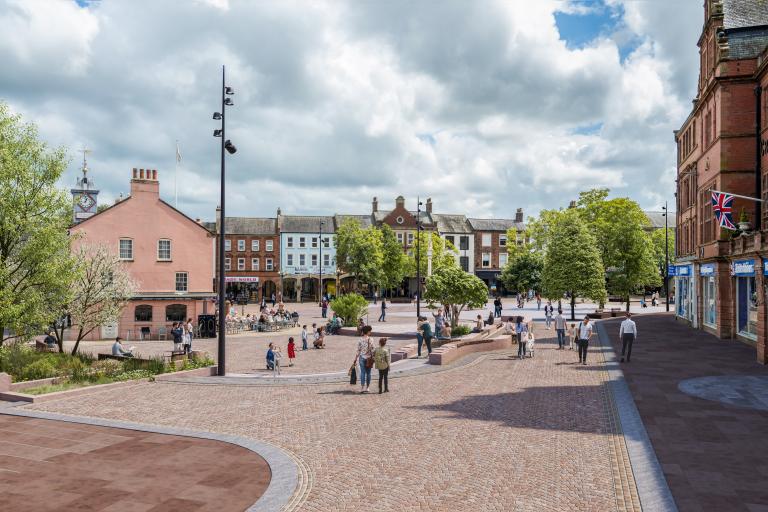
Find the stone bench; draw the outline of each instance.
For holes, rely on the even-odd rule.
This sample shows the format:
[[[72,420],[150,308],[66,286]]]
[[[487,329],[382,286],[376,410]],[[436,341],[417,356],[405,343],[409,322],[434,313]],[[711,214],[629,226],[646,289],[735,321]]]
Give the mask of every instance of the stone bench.
[[[448,343],[434,350],[429,356],[429,364],[440,365],[447,365],[462,357],[472,353],[498,350],[511,348],[512,344],[512,337],[509,335],[498,336],[479,339],[469,340],[463,340],[459,342]]]

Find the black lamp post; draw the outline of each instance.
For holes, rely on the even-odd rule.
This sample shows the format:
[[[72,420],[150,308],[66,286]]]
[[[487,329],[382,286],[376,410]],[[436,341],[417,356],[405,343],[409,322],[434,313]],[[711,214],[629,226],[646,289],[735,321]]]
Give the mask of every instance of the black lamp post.
[[[669,288],[668,277],[669,265],[668,242],[668,204],[669,203],[665,202],[665,206],[661,208],[664,210],[663,216],[665,217],[665,254],[664,277],[664,282],[666,301],[666,310],[668,313],[670,309],[669,300]]]
[[[323,244],[322,235],[324,222],[321,219],[319,226],[319,290],[318,294],[320,299],[319,301],[321,308],[323,299],[322,292],[322,248]]]
[[[420,272],[420,236],[421,230],[420,207],[422,204],[419,197],[417,195],[417,214],[416,221],[417,225],[416,244],[417,258],[416,256],[417,269],[417,289],[416,287],[417,300],[416,305],[417,319],[420,318],[421,281]]]
[[[221,138],[220,204],[221,209],[220,220],[218,256],[219,260],[219,279],[218,298],[219,302],[218,337],[218,375],[225,376],[225,345],[226,319],[225,296],[225,181],[225,151],[233,155],[237,150],[230,140],[225,138],[225,110],[227,106],[233,106],[232,98],[228,97],[234,94],[233,88],[226,86],[225,77],[225,66],[222,67],[221,112],[214,112],[213,119],[221,121],[221,128],[214,130],[213,136]]]

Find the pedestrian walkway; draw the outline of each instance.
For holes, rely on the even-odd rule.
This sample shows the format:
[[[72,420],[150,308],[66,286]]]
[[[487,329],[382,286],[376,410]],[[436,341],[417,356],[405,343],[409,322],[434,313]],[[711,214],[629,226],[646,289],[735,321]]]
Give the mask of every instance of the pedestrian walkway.
[[[252,506],[264,494],[270,483],[271,471],[265,459],[248,449],[220,441],[48,420],[11,416],[0,413],[0,509],[15,512],[38,512],[72,510],[113,512],[176,511],[242,511]]]
[[[753,512],[768,510],[768,487],[764,484],[768,471],[768,446],[763,439],[768,429],[768,413],[763,406],[767,397],[760,395],[768,375],[768,369],[755,361],[754,348],[737,341],[724,341],[676,320],[670,315],[635,316],[639,334],[633,348],[631,362],[620,365],[646,428],[674,498],[680,511]],[[620,354],[621,344],[618,338],[619,325],[617,320],[603,323],[615,350]]]

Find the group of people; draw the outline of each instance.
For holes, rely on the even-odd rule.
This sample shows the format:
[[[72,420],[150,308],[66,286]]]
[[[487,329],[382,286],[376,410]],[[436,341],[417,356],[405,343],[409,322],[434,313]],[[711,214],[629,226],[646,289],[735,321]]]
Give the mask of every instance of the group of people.
[[[189,354],[192,349],[192,341],[194,337],[194,330],[191,318],[188,318],[186,322],[173,322],[171,330],[174,345],[173,350],[175,352],[183,352]]]
[[[378,347],[374,347],[374,345],[371,335],[372,330],[371,326],[365,326],[362,331],[362,335],[358,342],[355,358],[350,369],[350,373],[356,372],[356,366],[359,366],[359,378],[361,389],[360,393],[368,393],[370,385],[372,371],[374,367],[378,370],[378,382],[379,394],[385,393],[389,392],[388,385],[388,376],[391,363],[391,354],[387,345],[387,338],[380,338],[378,341]]]
[[[266,366],[268,370],[272,370],[278,375],[280,375],[280,362],[282,358],[282,352],[280,346],[270,341],[266,355]],[[289,337],[287,347],[287,353],[289,361],[289,366],[293,366],[293,362],[296,357],[295,348],[295,342],[293,337]]]

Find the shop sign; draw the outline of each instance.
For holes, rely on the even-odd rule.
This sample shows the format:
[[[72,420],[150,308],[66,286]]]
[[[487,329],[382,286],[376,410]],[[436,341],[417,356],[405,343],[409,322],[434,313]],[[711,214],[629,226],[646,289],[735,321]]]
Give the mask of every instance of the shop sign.
[[[674,265],[668,265],[668,271],[667,275],[670,276],[675,276],[677,275],[676,268]]]
[[[225,283],[258,283],[260,278],[256,276],[225,276]]]
[[[755,264],[754,260],[750,259],[751,260],[736,260],[731,263],[731,275],[736,276],[753,276],[755,271],[754,264]]]
[[[689,265],[685,265],[683,266],[677,266],[676,269],[676,275],[680,277],[689,277],[691,274],[691,266]]]
[[[711,263],[707,264],[701,264],[700,267],[700,275],[703,276],[711,276],[715,274],[715,264]]]
[[[768,275],[768,260],[763,261],[764,275]]]

